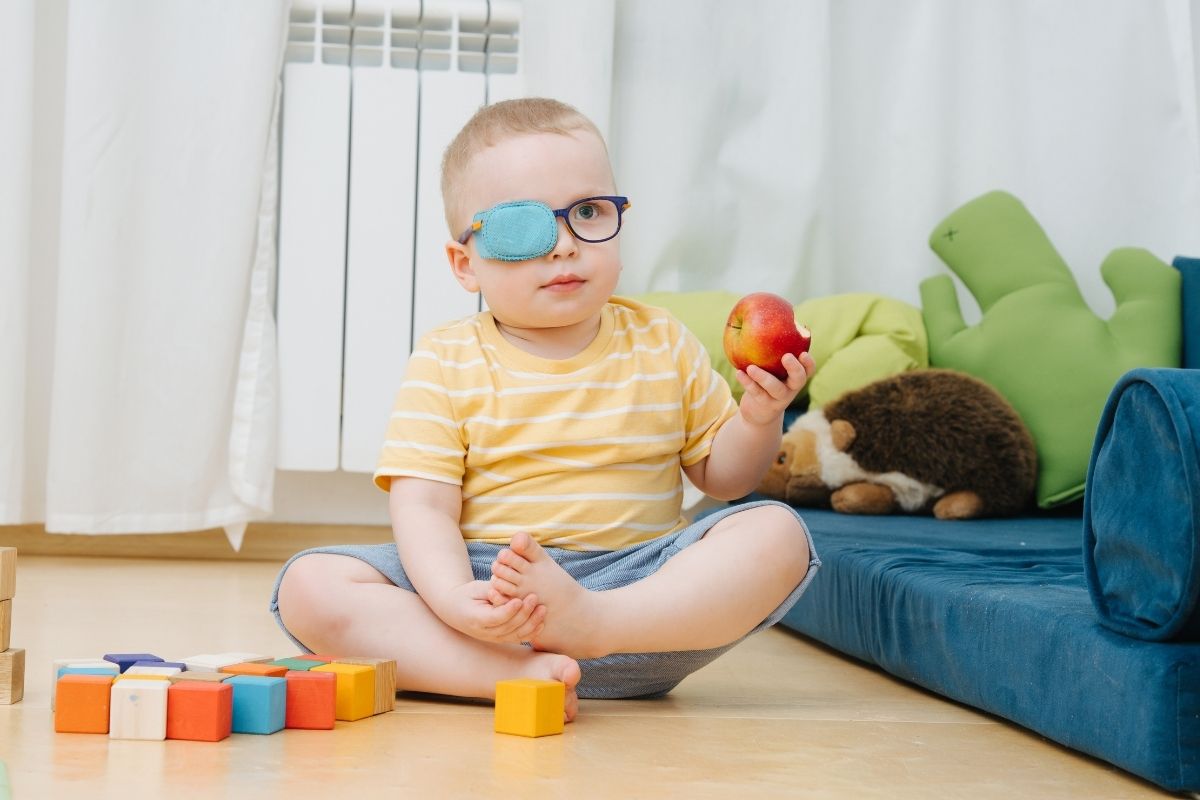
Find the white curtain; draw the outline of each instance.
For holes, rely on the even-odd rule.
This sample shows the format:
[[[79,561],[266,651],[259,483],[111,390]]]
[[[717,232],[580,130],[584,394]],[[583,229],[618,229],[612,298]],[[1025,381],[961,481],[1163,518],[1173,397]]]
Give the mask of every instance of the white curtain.
[[[1200,141],[1197,131],[1197,61],[1200,9],[1190,0],[747,0],[608,0],[583,7],[528,0],[523,29],[530,88],[576,102],[607,128],[620,189],[635,201],[622,237],[625,269],[620,290],[769,289],[798,300],[841,292],[874,291],[916,303],[918,281],[943,269],[926,244],[933,225],[961,203],[992,188],[1007,188],[1026,203],[1071,265],[1089,302],[1103,315],[1113,306],[1098,263],[1116,245],[1144,246],[1163,258],[1200,251]],[[235,541],[246,522],[271,512],[274,476],[274,344],[270,302],[274,268],[276,104],[286,17],[286,0],[146,3],[133,0],[8,0],[0,37],[0,524],[44,521],[50,532],[161,532],[226,525]],[[375,497],[359,476],[305,474],[293,494],[319,509],[289,513],[286,485],[276,518],[351,522]],[[593,99],[597,64],[579,64],[577,35],[557,35],[553,15],[586,17],[589,36],[612,37],[611,103]]]
[[[720,288],[736,291],[771,290],[795,300],[844,292],[871,291],[918,303],[918,282],[943,268],[926,243],[935,224],[958,205],[991,189],[1004,188],[1023,200],[1071,266],[1091,306],[1105,316],[1114,304],[1099,275],[1099,263],[1114,246],[1142,246],[1168,261],[1177,253],[1200,253],[1200,137],[1197,133],[1196,66],[1199,6],[1186,0],[976,0],[791,0],[647,2],[617,0],[611,144],[620,188],[633,199],[634,210],[623,233],[623,292]],[[969,317],[975,303],[964,294],[963,307]]]
[[[270,304],[274,265],[276,106],[287,15],[285,2],[150,3],[19,0],[8,4],[0,38],[0,306],[0,524],[44,521],[50,532],[110,533],[183,531],[223,526],[237,542],[247,521],[270,513],[274,470],[274,343]]]

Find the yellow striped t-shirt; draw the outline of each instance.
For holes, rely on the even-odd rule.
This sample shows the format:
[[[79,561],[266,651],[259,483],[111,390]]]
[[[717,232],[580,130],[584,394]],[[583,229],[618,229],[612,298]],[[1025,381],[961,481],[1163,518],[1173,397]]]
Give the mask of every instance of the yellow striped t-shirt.
[[[727,383],[713,370],[703,345],[666,310],[615,297],[604,307],[597,338],[579,354],[561,361],[525,353],[502,337],[488,311],[436,329],[421,339],[411,355],[390,422],[374,480],[385,491],[394,476],[408,476],[461,485],[463,501],[460,525],[464,539],[506,544],[514,532],[525,530],[543,544],[579,550],[614,550],[676,531],[688,524],[681,514],[682,484],[680,469],[706,457],[719,427],[737,411]]]

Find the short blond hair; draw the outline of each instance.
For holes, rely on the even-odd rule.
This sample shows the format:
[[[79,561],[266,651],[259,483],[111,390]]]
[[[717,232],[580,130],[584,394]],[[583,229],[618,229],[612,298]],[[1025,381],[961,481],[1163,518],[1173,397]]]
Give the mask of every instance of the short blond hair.
[[[574,131],[587,130],[592,132],[603,142],[603,137],[594,123],[571,105],[549,98],[522,98],[502,101],[481,107],[462,128],[443,154],[441,184],[445,215],[451,236],[457,237],[466,226],[468,215],[475,212],[460,208],[462,178],[472,160],[479,152],[510,137],[534,133],[552,133],[567,135]]]

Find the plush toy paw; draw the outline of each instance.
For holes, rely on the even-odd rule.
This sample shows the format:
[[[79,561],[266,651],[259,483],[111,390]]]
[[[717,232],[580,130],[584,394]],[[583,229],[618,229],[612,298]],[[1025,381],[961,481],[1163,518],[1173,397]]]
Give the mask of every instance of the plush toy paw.
[[[1103,321],[1087,305],[1072,274],[1038,223],[1014,196],[997,190],[970,201],[946,217],[931,233],[930,246],[977,300],[984,317],[977,326],[965,325],[951,277],[942,275],[922,282],[920,289],[932,365],[973,374],[997,389],[1016,409],[1032,433],[1039,457],[1037,500],[1045,508],[1082,496],[1092,442],[1104,403],[1117,378],[1134,367],[1179,365],[1181,336],[1179,272],[1143,249],[1115,249],[1102,264],[1101,275],[1117,301],[1112,318]]]
[[[849,484],[833,492],[831,496],[831,504],[833,509],[841,513],[865,515],[884,515],[894,513],[899,507],[896,496],[890,487],[866,482]]]
[[[975,491],[963,490],[947,494],[940,498],[933,506],[933,513],[936,518],[946,520],[959,520],[972,519],[982,515],[984,508],[983,500]]]

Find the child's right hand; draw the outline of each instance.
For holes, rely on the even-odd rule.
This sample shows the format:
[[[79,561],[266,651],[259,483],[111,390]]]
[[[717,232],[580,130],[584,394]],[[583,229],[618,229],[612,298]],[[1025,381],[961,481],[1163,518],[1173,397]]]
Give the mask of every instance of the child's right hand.
[[[542,630],[547,611],[534,594],[527,595],[523,600],[515,598],[499,606],[493,605],[489,598],[490,582],[475,580],[452,589],[441,605],[440,614],[444,622],[459,631],[482,641],[501,643],[520,643],[532,641]]]

